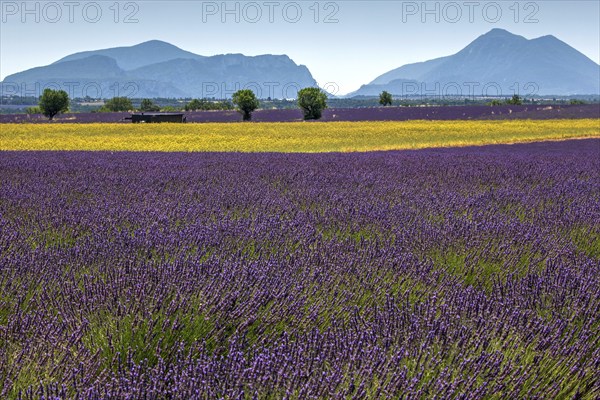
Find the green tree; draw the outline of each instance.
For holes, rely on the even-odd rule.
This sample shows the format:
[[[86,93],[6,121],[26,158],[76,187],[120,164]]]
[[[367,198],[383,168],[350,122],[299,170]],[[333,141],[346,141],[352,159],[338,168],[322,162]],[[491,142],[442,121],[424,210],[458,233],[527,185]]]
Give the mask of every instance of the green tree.
[[[101,110],[103,111],[116,112],[120,112],[132,110],[134,108],[130,100],[126,97],[115,97],[105,102],[105,103]]]
[[[25,111],[26,111],[26,113],[31,115],[34,114],[42,114],[40,107],[36,106],[32,107],[27,107]]]
[[[185,110],[188,111],[196,111],[202,109],[202,102],[198,99],[194,99],[185,105]]]
[[[222,101],[217,104],[217,109],[220,110],[233,110],[234,108],[233,104],[229,101]]]
[[[385,106],[392,105],[392,96],[389,92],[385,91],[384,91],[380,94],[379,99],[379,104],[385,107]]]
[[[208,110],[233,110],[234,106],[228,101],[212,101],[202,98],[204,99],[194,99],[185,105],[185,111]]]
[[[195,111],[201,109],[201,104],[200,100],[196,99],[193,99],[185,105],[185,111]]]
[[[327,103],[326,105],[327,98],[326,94],[318,87],[310,87],[299,90],[298,94],[298,104],[303,112],[305,120],[320,119],[322,115],[322,111],[327,108]]]
[[[506,104],[513,105],[522,105],[523,103],[522,98],[519,96],[515,94],[512,98],[506,101]]]
[[[242,89],[233,94],[232,99],[233,104],[237,107],[239,112],[242,113],[244,122],[251,120],[251,113],[259,107],[259,101],[251,90],[247,89]]]
[[[497,106],[502,105],[502,102],[501,101],[497,99],[495,99],[491,100],[488,104],[488,105],[493,106]]]
[[[44,116],[46,116],[49,120],[53,119],[55,115],[68,111],[69,103],[69,98],[67,93],[63,90],[59,90],[45,89],[43,93],[40,98],[38,106]]]
[[[202,99],[194,99],[188,103],[185,107],[186,111],[206,110],[217,109],[216,106],[213,106],[213,103],[204,98]]]
[[[152,102],[152,100],[148,99],[143,99],[140,106],[140,110],[144,112],[155,112],[160,111],[160,107]]]

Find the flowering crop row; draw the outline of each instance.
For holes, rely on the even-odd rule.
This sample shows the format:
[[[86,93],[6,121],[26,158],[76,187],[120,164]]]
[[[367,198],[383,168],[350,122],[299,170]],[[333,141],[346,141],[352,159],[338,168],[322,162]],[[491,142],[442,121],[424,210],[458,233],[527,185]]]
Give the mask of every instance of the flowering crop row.
[[[471,148],[341,154],[277,154],[49,152],[3,152],[0,159],[0,398],[177,398],[411,398],[598,398],[600,392],[600,166],[598,138],[574,141]]]
[[[222,152],[232,151],[247,152],[334,152],[413,149],[448,146],[461,146],[520,142],[600,136],[599,119],[582,119],[583,120],[523,121],[425,121],[391,122],[273,123],[221,124],[84,124],[2,124],[0,132],[0,150],[96,150],[119,151],[205,151]]]

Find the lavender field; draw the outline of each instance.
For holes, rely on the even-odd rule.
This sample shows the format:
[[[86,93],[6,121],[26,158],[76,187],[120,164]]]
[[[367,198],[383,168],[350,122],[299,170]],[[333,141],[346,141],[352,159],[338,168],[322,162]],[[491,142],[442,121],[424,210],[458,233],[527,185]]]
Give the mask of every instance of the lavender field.
[[[491,107],[478,105],[472,106],[391,107],[345,108],[333,108],[324,110],[322,121],[398,121],[421,120],[497,120],[530,119],[535,120],[600,118],[600,104],[589,104],[587,105],[569,105],[555,106],[533,105],[503,105]],[[113,113],[81,113],[58,115],[52,123],[114,123],[118,122],[131,123],[131,120],[123,120],[131,113],[121,112]],[[196,111],[185,113],[188,122],[202,123],[213,122],[241,122],[241,114],[236,111]],[[280,109],[278,110],[257,110],[253,115],[252,120],[258,122],[282,122],[303,121],[303,115],[301,109]],[[41,115],[13,114],[0,115],[0,123],[47,123],[48,119]]]
[[[45,399],[166,399],[325,398],[598,399],[600,388],[600,139],[434,150],[340,154],[137,153],[80,152],[2,152],[0,162],[0,398]]]

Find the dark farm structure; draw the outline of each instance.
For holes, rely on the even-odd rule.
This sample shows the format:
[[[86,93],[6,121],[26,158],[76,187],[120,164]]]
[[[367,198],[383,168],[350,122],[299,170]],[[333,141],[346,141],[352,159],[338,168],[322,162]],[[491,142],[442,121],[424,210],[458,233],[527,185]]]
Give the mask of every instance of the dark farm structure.
[[[182,113],[136,113],[124,119],[129,120],[129,119],[134,123],[164,123],[162,122],[171,123],[186,123],[186,116]]]

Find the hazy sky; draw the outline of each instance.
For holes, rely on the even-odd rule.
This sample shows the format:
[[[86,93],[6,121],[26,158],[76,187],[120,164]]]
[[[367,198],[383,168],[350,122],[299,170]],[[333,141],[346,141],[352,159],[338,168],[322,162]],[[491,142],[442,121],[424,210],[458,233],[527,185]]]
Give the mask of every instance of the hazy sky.
[[[0,53],[0,78],[33,67],[49,64],[73,52],[135,44],[154,39],[166,41],[192,52],[204,55],[239,53],[248,55],[271,54],[288,54],[296,63],[306,65],[321,86],[331,83],[327,88],[339,87],[338,94],[344,94],[354,90],[385,72],[407,63],[421,61],[455,53],[479,36],[494,28],[502,28],[529,38],[552,34],[577,49],[596,62],[600,62],[600,2],[596,0],[584,1],[443,1],[437,2],[407,1],[246,1],[236,2],[206,1],[56,1],[26,2],[1,0]]]

